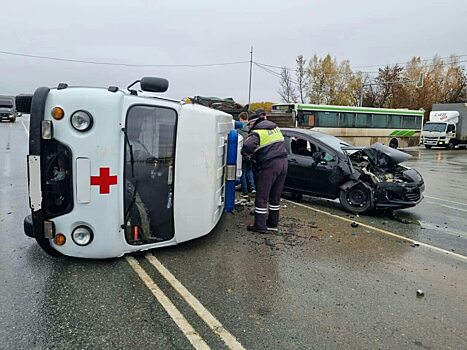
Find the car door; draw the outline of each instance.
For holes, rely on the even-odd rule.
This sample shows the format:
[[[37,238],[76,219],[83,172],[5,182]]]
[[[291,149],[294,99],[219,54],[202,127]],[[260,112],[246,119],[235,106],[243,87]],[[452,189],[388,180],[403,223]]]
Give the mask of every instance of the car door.
[[[287,160],[288,158],[288,169],[287,176],[285,184],[285,188],[289,189],[293,189],[306,192],[308,191],[307,186],[307,174],[312,170],[312,166],[314,162],[313,158],[298,154],[294,151],[296,150],[295,145],[297,138],[293,135],[284,135],[287,149],[288,153]]]
[[[321,143],[309,135],[300,133],[291,133],[286,135],[288,148],[288,162],[289,168],[286,183],[286,187],[307,193],[324,197],[334,198],[336,191],[336,184],[330,181],[337,165],[338,159],[334,151]],[[306,141],[306,148],[302,148],[305,146],[304,141]],[[298,143],[302,144],[300,147]]]

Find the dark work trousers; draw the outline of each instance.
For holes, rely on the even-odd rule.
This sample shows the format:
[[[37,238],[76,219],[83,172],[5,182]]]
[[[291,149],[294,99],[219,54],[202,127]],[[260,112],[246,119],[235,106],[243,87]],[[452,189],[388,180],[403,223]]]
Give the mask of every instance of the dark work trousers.
[[[268,162],[260,168],[257,180],[256,187],[255,214],[255,227],[265,231],[267,227],[272,228],[277,227],[279,219],[280,199],[284,185],[287,173],[287,158],[276,158]]]

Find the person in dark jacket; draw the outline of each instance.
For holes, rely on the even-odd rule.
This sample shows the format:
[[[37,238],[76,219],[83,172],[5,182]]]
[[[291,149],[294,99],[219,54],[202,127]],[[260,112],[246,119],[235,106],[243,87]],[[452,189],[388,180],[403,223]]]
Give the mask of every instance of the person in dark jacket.
[[[255,222],[246,228],[250,231],[264,233],[268,231],[277,231],[278,221],[279,221],[280,199],[287,173],[287,152],[285,147],[284,138],[280,130],[275,123],[266,120],[266,115],[264,109],[258,109],[248,120],[250,128],[248,137],[244,142],[241,155],[253,159],[259,169],[256,186],[255,213]]]
[[[240,180],[242,193],[242,197],[248,198],[248,188],[252,194],[256,193],[252,161],[246,158],[247,157],[242,157],[242,174]],[[243,137],[243,141],[247,139],[249,131],[248,122],[248,116],[247,112],[241,112],[239,115],[239,120],[243,123],[243,127],[240,129],[238,129],[238,133]]]

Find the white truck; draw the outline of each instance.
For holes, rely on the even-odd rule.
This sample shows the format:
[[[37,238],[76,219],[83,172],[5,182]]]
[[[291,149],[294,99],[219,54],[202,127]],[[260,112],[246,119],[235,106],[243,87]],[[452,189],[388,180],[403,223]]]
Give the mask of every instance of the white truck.
[[[451,150],[457,146],[460,147],[467,147],[467,103],[454,103],[450,104],[434,104],[428,122],[424,124],[422,134],[422,142],[427,149],[434,147],[444,147]]]

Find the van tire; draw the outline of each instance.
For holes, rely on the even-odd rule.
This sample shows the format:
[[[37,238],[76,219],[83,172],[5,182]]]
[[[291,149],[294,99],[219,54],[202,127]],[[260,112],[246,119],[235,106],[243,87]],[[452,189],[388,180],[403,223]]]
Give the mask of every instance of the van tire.
[[[451,141],[447,144],[446,149],[451,150],[452,150],[456,147],[455,146],[454,142]]]
[[[394,139],[391,139],[389,143],[389,147],[396,149],[398,148],[398,140],[396,138],[392,138]]]
[[[426,150],[427,149],[431,149],[432,147],[432,145],[425,145]]]

